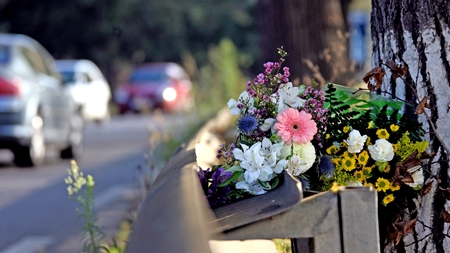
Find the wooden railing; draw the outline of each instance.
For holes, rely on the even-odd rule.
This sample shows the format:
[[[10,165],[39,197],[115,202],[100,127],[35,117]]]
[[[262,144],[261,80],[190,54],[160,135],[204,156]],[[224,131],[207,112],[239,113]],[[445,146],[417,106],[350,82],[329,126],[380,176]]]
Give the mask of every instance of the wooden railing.
[[[207,123],[190,142],[179,147],[157,177],[138,214],[127,248],[127,253],[136,253],[153,252],[157,253],[178,252],[194,253],[213,252],[222,244],[212,243],[230,240],[293,238],[293,252],[309,252],[328,253],[335,252],[358,253],[376,253],[380,251],[378,230],[377,203],[377,193],[368,187],[340,188],[335,192],[303,193],[300,182],[285,172],[281,186],[265,194],[242,200],[214,209],[209,208],[197,175],[198,164],[202,155],[198,150],[204,150],[215,141],[203,137],[222,138],[224,130],[223,126],[224,116],[220,114]],[[212,150],[217,150],[218,146],[210,146]]]

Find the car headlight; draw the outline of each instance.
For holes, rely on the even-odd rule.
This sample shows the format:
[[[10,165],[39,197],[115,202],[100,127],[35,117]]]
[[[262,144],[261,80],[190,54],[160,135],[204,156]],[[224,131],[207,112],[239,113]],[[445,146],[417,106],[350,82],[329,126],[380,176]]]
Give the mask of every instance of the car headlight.
[[[164,88],[163,94],[162,94],[165,101],[174,101],[176,99],[177,95],[177,93],[175,89],[170,87],[165,89]]]

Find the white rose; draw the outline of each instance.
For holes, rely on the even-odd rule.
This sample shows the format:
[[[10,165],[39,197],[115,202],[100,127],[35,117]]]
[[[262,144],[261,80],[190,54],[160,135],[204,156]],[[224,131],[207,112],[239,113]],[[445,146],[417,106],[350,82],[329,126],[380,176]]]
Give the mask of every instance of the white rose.
[[[383,162],[391,161],[393,159],[394,155],[394,149],[391,143],[389,142],[385,139],[377,139],[374,145],[368,146],[368,149],[372,159],[376,161]]]
[[[363,149],[364,143],[365,143],[367,139],[367,135],[365,135],[361,136],[360,132],[357,130],[352,130],[349,135],[349,139],[343,141],[346,142],[348,146],[348,151],[351,153],[359,153]]]

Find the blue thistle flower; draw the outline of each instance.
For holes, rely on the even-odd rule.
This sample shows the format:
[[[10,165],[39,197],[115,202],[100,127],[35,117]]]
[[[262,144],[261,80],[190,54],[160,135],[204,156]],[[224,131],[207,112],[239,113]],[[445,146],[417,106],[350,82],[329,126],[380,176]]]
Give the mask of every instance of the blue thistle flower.
[[[327,177],[332,177],[334,174],[334,166],[330,157],[328,156],[321,156],[320,158],[319,165],[319,169],[321,173]]]
[[[238,125],[237,123],[239,129],[244,133],[248,135],[249,134],[254,130],[257,128],[258,124],[257,119],[254,117],[249,115],[245,115],[239,120]]]

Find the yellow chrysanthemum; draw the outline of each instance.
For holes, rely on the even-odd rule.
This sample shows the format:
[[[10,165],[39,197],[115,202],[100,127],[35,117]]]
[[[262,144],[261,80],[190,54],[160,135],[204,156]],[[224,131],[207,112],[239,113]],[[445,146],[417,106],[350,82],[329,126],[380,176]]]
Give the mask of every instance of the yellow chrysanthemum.
[[[343,132],[345,133],[348,133],[350,130],[350,126],[346,126],[343,128]]]
[[[383,173],[388,173],[390,171],[391,167],[388,163],[383,171]]]
[[[326,134],[325,137],[325,139],[329,139],[331,137],[330,134]]]
[[[336,154],[339,150],[339,148],[337,146],[333,145],[326,149],[327,154],[332,155]]]
[[[343,158],[357,159],[357,155],[349,152],[347,151],[346,151],[340,156]]]
[[[341,164],[341,159],[339,158],[332,158],[331,160],[333,161],[331,162],[337,166]]]
[[[378,138],[382,139],[382,138],[387,140],[389,137],[390,136],[387,130],[383,128],[384,129],[381,129],[377,130],[376,135],[377,133]]]
[[[391,124],[390,126],[390,130],[393,132],[395,132],[399,130],[399,126],[394,124]]]
[[[348,158],[343,158],[342,161],[342,165],[343,169],[347,171],[351,171],[356,168],[356,163],[355,159],[353,159],[346,157]]]
[[[394,198],[393,194],[388,194],[390,195],[385,196],[382,201],[383,205],[385,205],[385,206],[390,203],[394,200]]]
[[[375,189],[374,185],[372,183],[368,183],[366,182],[365,181],[364,186],[369,186],[374,189]]]
[[[358,163],[363,166],[367,164],[369,157],[368,151],[364,150],[358,155]]]
[[[375,184],[377,191],[381,191],[385,192],[390,189],[391,184],[390,183],[389,181],[385,179],[380,177],[381,178],[378,178]]]
[[[395,186],[391,184],[390,190],[393,191],[398,191],[400,188],[400,184],[399,184],[396,186]]]
[[[362,172],[365,178],[368,178],[372,176],[372,168],[370,167],[363,167],[361,172]]]
[[[375,123],[372,121],[370,121],[368,125],[368,129],[373,129],[375,127]]]
[[[346,148],[348,147],[347,143],[345,142],[341,142],[340,145],[341,147]]]
[[[392,145],[394,149],[394,153],[396,153],[398,149],[398,145],[396,144],[392,144]]]
[[[356,171],[354,174],[355,177],[358,181],[363,182],[364,182],[366,178],[365,177],[362,171]]]

